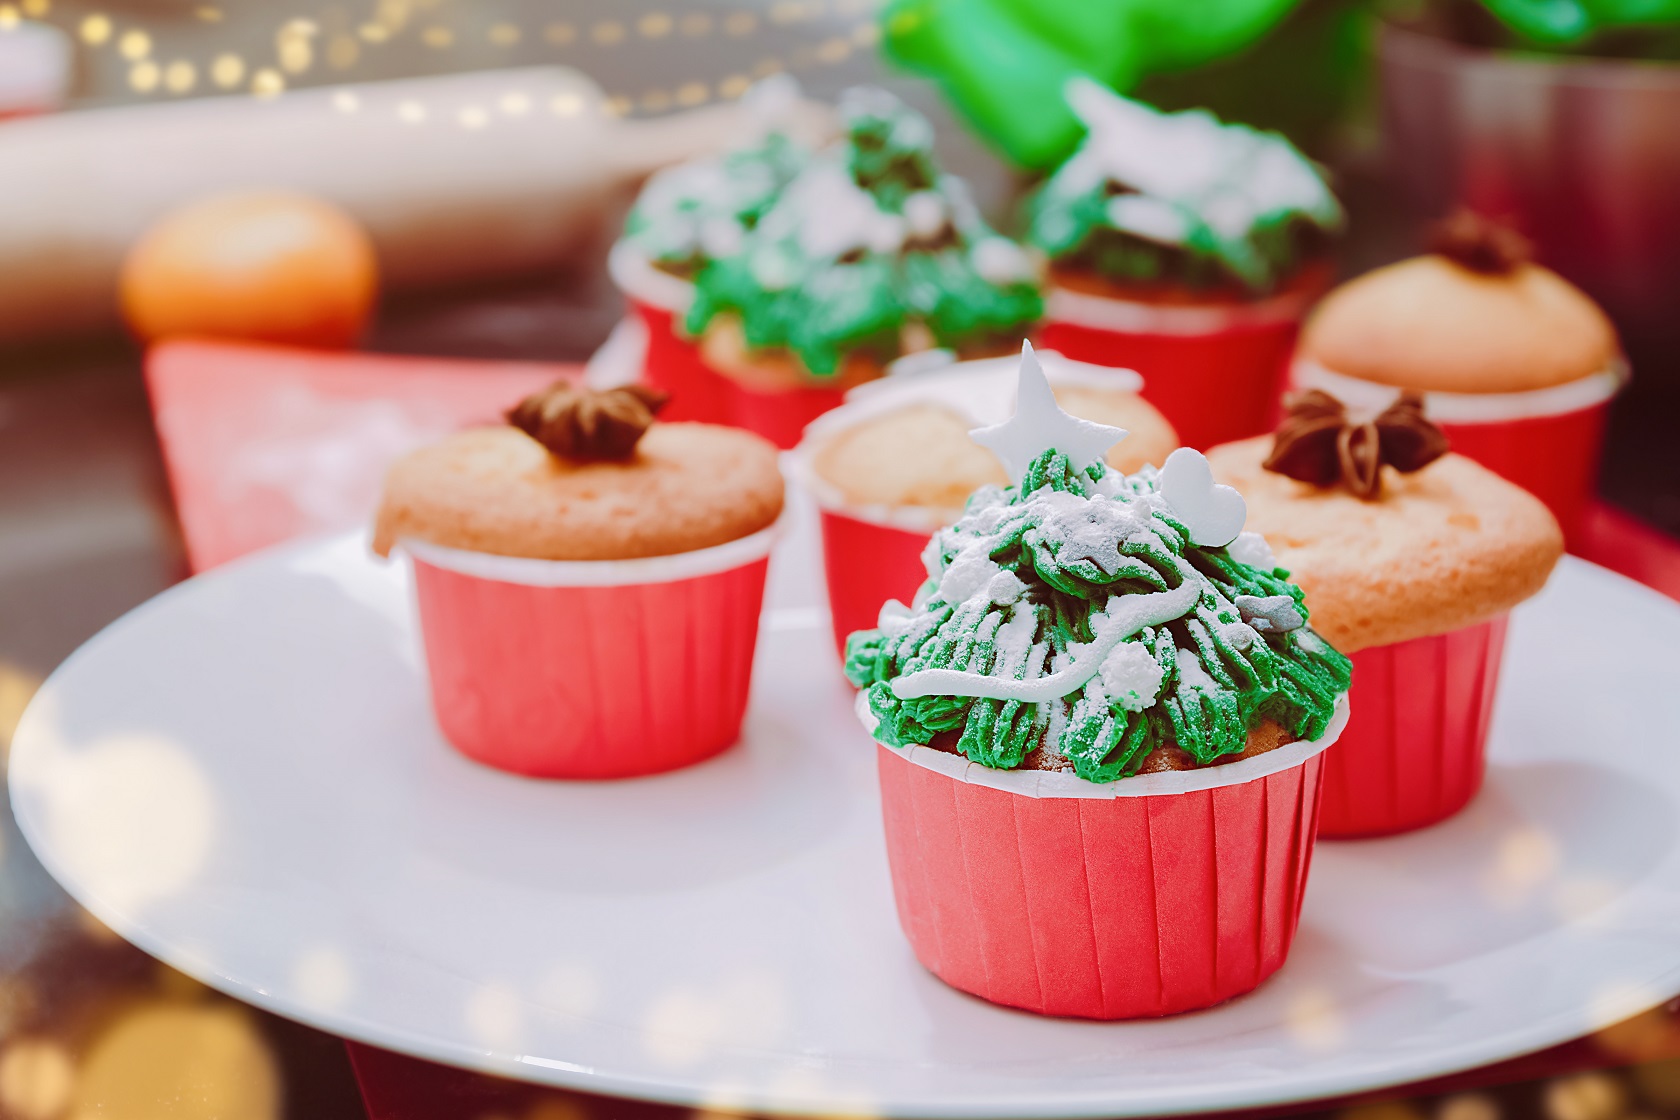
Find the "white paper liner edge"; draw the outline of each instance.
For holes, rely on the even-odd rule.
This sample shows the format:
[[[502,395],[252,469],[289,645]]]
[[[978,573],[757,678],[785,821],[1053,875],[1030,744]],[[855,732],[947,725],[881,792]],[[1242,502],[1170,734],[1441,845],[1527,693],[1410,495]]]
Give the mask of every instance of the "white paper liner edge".
[[[491,581],[543,587],[576,586],[622,586],[672,582],[739,568],[767,556],[784,529],[789,516],[785,510],[778,520],[765,529],[724,544],[678,554],[621,560],[567,561],[505,556],[444,546],[414,538],[402,538],[397,546],[415,558],[432,566]]]
[[[1310,299],[1305,293],[1287,292],[1255,301],[1213,305],[1163,304],[1105,296],[1052,285],[1045,297],[1046,319],[1096,329],[1128,333],[1194,336],[1217,333],[1233,328],[1275,325],[1302,318]]]
[[[907,762],[945,775],[959,781],[1032,798],[1105,799],[1175,795],[1243,784],[1299,766],[1332,745],[1344,730],[1350,711],[1346,692],[1338,700],[1331,720],[1324,734],[1315,740],[1295,742],[1233,763],[1183,771],[1170,771],[1137,775],[1107,783],[1092,783],[1071,773],[997,769],[972,762],[964,756],[921,746],[899,748],[878,742],[879,746],[904,758]],[[878,722],[868,708],[866,693],[858,693],[854,709],[871,736]]]
[[[1627,364],[1618,362],[1608,368],[1567,383],[1536,390],[1478,394],[1429,391],[1424,393],[1426,415],[1434,421],[1465,424],[1488,423],[1563,414],[1591,408],[1613,397],[1628,380]],[[1369,411],[1384,408],[1398,397],[1403,389],[1335,372],[1310,358],[1299,358],[1292,364],[1290,378],[1292,389],[1322,389],[1351,407]]]
[[[620,240],[614,243],[608,254],[607,265],[610,278],[623,293],[643,303],[676,314],[686,312],[695,297],[692,283],[655,268],[645,254],[626,241]]]

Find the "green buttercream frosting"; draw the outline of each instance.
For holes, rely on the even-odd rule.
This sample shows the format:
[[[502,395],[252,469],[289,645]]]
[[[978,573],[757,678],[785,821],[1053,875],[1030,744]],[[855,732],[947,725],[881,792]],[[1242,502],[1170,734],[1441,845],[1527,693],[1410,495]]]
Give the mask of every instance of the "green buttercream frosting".
[[[1172,281],[1200,288],[1233,283],[1261,295],[1288,279],[1342,222],[1342,211],[1316,168],[1282,135],[1222,122],[1203,110],[1167,114],[1077,78],[1068,87],[1069,101],[1089,129],[1082,145],[1036,192],[1028,203],[1029,239],[1054,262],[1120,282]]]
[[[807,149],[780,133],[772,133],[755,146],[664,168],[650,177],[627,218],[624,239],[641,250],[654,265],[679,275],[692,276],[709,260],[738,252],[746,234],[755,227],[783,188],[811,158]]]
[[[1201,547],[1159,493],[1152,467],[1127,477],[1098,464],[1076,473],[1063,453],[1050,449],[1035,459],[1016,488],[978,490],[957,522],[934,536],[924,557],[930,576],[910,607],[888,603],[879,629],[853,633],[847,644],[846,671],[879,722],[875,736],[891,746],[926,744],[942,735],[970,760],[1001,769],[1019,768],[1030,752],[1043,748],[1045,762],[1096,783],[1128,777],[1157,746],[1174,745],[1203,765],[1244,749],[1251,727],[1270,719],[1300,740],[1323,735],[1351,677],[1351,663],[1307,626],[1302,594],[1281,568],[1260,568],[1237,560],[1228,547]]]
[[[758,350],[786,348],[816,377],[834,376],[846,354],[859,351],[886,362],[900,355],[904,327],[923,323],[939,345],[960,349],[1017,339],[1043,312],[1036,269],[1020,247],[991,230],[977,212],[964,182],[939,170],[932,151],[933,131],[928,121],[880,89],[854,89],[840,99],[843,139],[815,155],[780,191],[732,253],[717,254],[699,269],[686,328],[697,335],[721,312],[739,316],[748,346]]]

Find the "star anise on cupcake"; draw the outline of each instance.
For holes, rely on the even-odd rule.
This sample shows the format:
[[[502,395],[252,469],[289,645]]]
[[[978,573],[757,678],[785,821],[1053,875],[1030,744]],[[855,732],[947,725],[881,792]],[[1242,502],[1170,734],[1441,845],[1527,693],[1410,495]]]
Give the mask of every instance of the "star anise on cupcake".
[[[1447,452],[1449,444],[1443,432],[1425,417],[1422,396],[1408,391],[1371,420],[1359,423],[1349,419],[1344,404],[1330,394],[1314,389],[1292,395],[1286,402],[1288,413],[1275,431],[1273,449],[1263,464],[1265,469],[1324,488],[1340,484],[1363,500],[1375,500],[1381,494],[1381,467],[1386,464],[1405,474],[1417,471]]]
[[[507,421],[541,443],[552,453],[573,460],[625,460],[632,456],[638,443],[668,399],[666,394],[638,384],[607,390],[596,390],[562,380],[526,398],[506,414]]]
[[[1473,272],[1491,275],[1505,275],[1532,259],[1533,245],[1515,229],[1467,209],[1461,209],[1432,226],[1429,239],[1429,250]]]

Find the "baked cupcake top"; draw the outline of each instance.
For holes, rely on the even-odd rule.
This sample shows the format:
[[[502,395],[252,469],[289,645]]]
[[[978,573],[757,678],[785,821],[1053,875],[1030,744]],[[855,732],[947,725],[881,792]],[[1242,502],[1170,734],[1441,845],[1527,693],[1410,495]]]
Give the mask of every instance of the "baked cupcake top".
[[[809,479],[831,504],[889,509],[907,526],[938,528],[957,518],[971,493],[985,486],[1007,486],[1009,478],[995,453],[970,438],[970,430],[1005,420],[1014,406],[1018,358],[963,361],[933,371],[893,376],[855,392],[847,405],[814,424],[801,451]],[[1134,372],[1070,361],[1053,351],[1036,352],[1060,407],[1075,417],[1126,430],[1128,436],[1108,453],[1106,464],[1126,474],[1149,464],[1160,464],[1179,443],[1171,424],[1137,393],[1142,381]]]
[[[467,430],[401,457],[389,470],[375,524],[374,549],[384,556],[403,539],[506,556],[556,560],[608,560],[670,555],[727,543],[771,526],[782,510],[783,482],[773,444],[744,430],[694,423],[654,423],[658,397],[646,391],[616,390],[600,393],[561,382],[510,411],[510,426]]]
[[[1552,271],[1529,261],[1508,233],[1465,214],[1437,234],[1437,252],[1373,270],[1333,290],[1305,323],[1299,356],[1336,374],[1408,389],[1465,394],[1509,393],[1546,389],[1602,373],[1619,363],[1619,343],[1609,319],[1588,296]]]
[[[941,171],[932,155],[933,130],[929,122],[880,89],[848,90],[838,105],[845,135],[838,143],[817,153],[782,190],[733,253],[719,255],[699,270],[686,325],[697,336],[719,316],[737,317],[748,348],[790,352],[812,376],[832,379],[848,354],[865,354],[883,363],[930,342],[961,349],[982,347],[1019,334],[1043,312],[1036,269],[1022,249],[986,226],[962,181]]]
[[[1308,627],[1301,591],[1265,563],[1264,544],[1243,531],[1242,497],[1213,483],[1198,452],[1180,448],[1158,473],[1150,467],[1128,477],[1103,466],[1102,456],[1123,433],[1061,412],[1029,348],[1021,363],[1019,403],[1013,418],[975,434],[1003,458],[1014,484],[977,491],[959,520],[935,536],[926,554],[929,578],[910,605],[887,603],[877,629],[851,635],[845,668],[876,722],[875,738],[892,746],[941,745],[991,768],[1066,769],[1091,782],[1108,782],[1134,774],[1164,751],[1180,752],[1195,766],[1325,733],[1350,676],[1350,663]]]
[[[1067,83],[1067,102],[1089,131],[1081,146],[1044,184],[1029,202],[1029,242],[1043,250],[1058,269],[1123,284],[1170,284],[1196,289],[1231,287],[1255,296],[1275,290],[1325,249],[1326,235],[1340,228],[1343,213],[1317,169],[1283,135],[1222,122],[1203,109],[1168,114],[1124,97],[1084,77]]]
[[[1330,437],[1316,452],[1265,436],[1216,447],[1207,454],[1215,479],[1240,490],[1248,503],[1248,527],[1265,537],[1279,564],[1305,592],[1318,631],[1344,653],[1448,632],[1493,618],[1538,592],[1564,550],[1557,521],[1538,499],[1467,458],[1449,452],[1430,458],[1407,473],[1380,459],[1351,467],[1352,486],[1335,461],[1337,433],[1346,431],[1353,442],[1376,434],[1337,416]],[[1362,498],[1361,477],[1375,477],[1376,492]],[[1315,393],[1321,415],[1336,402]],[[1267,467],[1294,469],[1310,482]],[[1417,464],[1417,457],[1402,460],[1402,467]]]

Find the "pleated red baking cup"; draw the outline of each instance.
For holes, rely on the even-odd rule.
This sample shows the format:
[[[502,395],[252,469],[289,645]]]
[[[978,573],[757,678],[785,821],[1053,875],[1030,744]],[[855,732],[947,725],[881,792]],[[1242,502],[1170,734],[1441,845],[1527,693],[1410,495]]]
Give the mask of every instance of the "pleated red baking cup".
[[[1353,652],[1352,715],[1337,744],[1326,756],[1320,835],[1328,838],[1349,838],[1395,834],[1437,824],[1462,810],[1480,790],[1485,773],[1485,748],[1501,664],[1508,616],[1502,615],[1483,623],[1444,634]]]
[[[1185,446],[1201,449],[1270,430],[1274,403],[1282,387],[1299,328],[1314,292],[1290,291],[1256,301],[1197,305],[1174,305],[1122,299],[1054,286],[1047,294],[1043,345],[1083,362],[1134,369],[1143,376],[1142,396],[1158,408],[1173,425]]]
[[[740,427],[765,437],[784,450],[795,447],[809,422],[844,403],[845,390],[816,385],[769,392],[757,391],[713,367],[705,358],[697,340],[687,335],[682,325],[694,295],[692,283],[655,268],[633,245],[619,241],[609,253],[609,272],[634,312],[646,325],[648,334],[643,380],[671,397],[660,418],[668,420],[689,420]]]
[[[673,770],[714,756],[736,741],[747,702],[769,553],[778,528],[772,527],[736,541],[687,553],[633,560],[573,562],[504,557],[405,539],[400,545],[411,558],[433,709],[444,736],[465,755],[493,767],[536,777],[582,779],[624,778]]]
[[[891,599],[908,604],[927,576],[922,556],[933,532],[906,528],[881,520],[875,520],[855,510],[824,507],[819,500],[820,532],[833,633],[839,655],[844,661],[847,638],[853,632],[876,627],[882,606]]]
[[[946,406],[963,413],[973,428],[1000,422],[1013,413],[1019,358],[971,359],[928,368],[929,358],[919,355],[892,366],[888,377],[852,389],[844,405],[811,422],[791,461],[792,474],[818,507],[824,566],[834,640],[843,661],[847,637],[853,632],[876,627],[882,605],[893,599],[907,604],[927,577],[922,557],[932,535],[952,518],[948,511],[852,503],[814,470],[814,458],[827,441],[874,416],[924,402]],[[1097,368],[1065,361],[1065,355],[1044,349],[1037,352],[1053,385],[1075,385],[1138,392],[1143,384],[1137,373],[1128,369]]]
[[[934,748],[876,745],[887,846],[899,921],[920,963],[949,985],[992,1002],[1048,1015],[1108,1020],[1156,1017],[1209,1007],[1251,991],[1283,965],[1295,933],[1314,844],[1324,754],[1346,723],[1348,703],[1344,696],[1325,735],[1233,763],[1196,770],[1142,775],[1107,784],[1087,783],[1071,774],[991,769]],[[867,728],[873,724],[861,695],[857,705]]]
[[[1594,493],[1610,402],[1627,381],[1627,367],[1619,365],[1562,385],[1525,392],[1474,394],[1425,392],[1425,413],[1444,430],[1453,450],[1472,459],[1538,497],[1553,512],[1571,546],[1579,544]],[[1299,358],[1292,366],[1290,384],[1293,389],[1321,388],[1354,408],[1371,411],[1385,407],[1400,390],[1331,371],[1310,358]]]
[[[609,251],[608,272],[625,297],[631,312],[646,326],[647,338],[641,380],[671,397],[660,415],[667,421],[691,421],[726,424],[728,419],[717,376],[701,361],[698,348],[679,329],[693,299],[692,283],[656,268],[634,245],[620,241]]]

